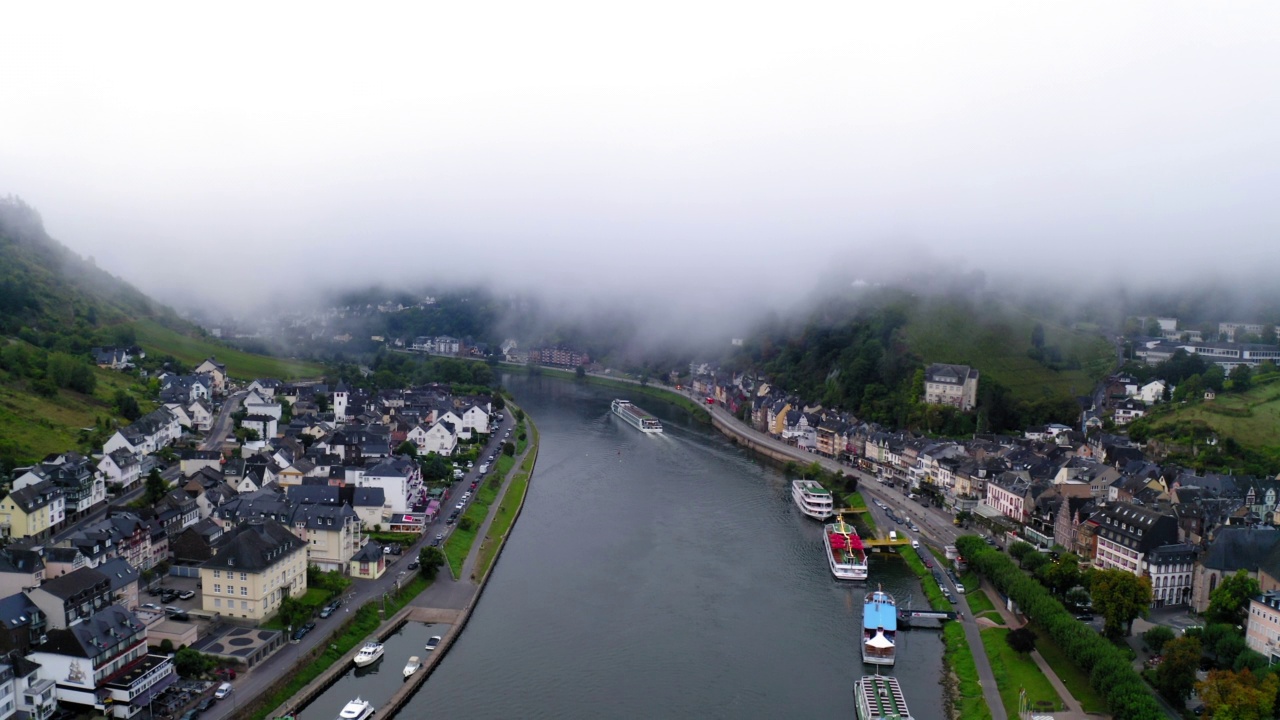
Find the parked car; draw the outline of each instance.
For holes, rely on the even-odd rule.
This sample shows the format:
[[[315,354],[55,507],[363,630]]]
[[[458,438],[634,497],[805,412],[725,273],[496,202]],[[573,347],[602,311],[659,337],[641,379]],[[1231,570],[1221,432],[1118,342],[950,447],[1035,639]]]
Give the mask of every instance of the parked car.
[[[195,708],[202,713],[208,710],[212,706],[214,702],[214,698],[204,698]]]
[[[411,571],[419,568],[420,564],[418,560],[413,560],[408,564],[407,569]]]
[[[161,611],[160,606],[154,603],[147,603],[140,605],[141,609],[158,612]]]
[[[237,674],[235,670],[231,668],[221,668],[213,672],[215,676],[224,680],[236,680]]]
[[[195,596],[195,592],[191,590],[186,590],[179,593],[178,597],[182,600],[192,600]]]
[[[439,547],[442,543],[444,538],[443,534],[438,533],[435,537],[433,543],[434,546]]]
[[[327,618],[331,616],[335,609],[330,605],[326,605],[320,610],[319,615],[320,618]]]
[[[222,699],[228,696],[233,690],[233,688],[230,682],[223,682],[215,692],[214,697],[216,699]]]

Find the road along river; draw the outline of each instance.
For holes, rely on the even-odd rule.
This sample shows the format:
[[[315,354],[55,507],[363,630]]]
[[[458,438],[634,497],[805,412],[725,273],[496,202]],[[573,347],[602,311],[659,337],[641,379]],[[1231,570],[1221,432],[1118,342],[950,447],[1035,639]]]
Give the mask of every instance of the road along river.
[[[838,583],[828,574],[818,523],[802,516],[789,501],[789,481],[706,426],[694,424],[685,411],[644,395],[630,398],[664,422],[664,435],[644,435],[609,412],[616,391],[554,378],[508,375],[502,380],[537,423],[541,436],[539,463],[526,504],[470,622],[438,668],[400,716],[489,718],[854,717],[852,684],[863,672],[859,649],[862,595],[879,584],[904,603],[914,594],[916,607],[927,606],[915,577],[896,555],[873,555],[869,584]],[[943,720],[941,639],[935,630],[900,632],[897,665],[885,672],[899,676],[912,714],[920,720]]]

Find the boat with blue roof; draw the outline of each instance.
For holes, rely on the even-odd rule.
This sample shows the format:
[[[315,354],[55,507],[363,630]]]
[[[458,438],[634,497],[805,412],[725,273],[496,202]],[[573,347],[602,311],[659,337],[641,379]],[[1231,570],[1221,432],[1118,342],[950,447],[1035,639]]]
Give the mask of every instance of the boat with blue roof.
[[[891,665],[895,664],[897,620],[896,599],[879,587],[865,596],[863,610],[863,641],[862,654],[864,663],[876,665]]]

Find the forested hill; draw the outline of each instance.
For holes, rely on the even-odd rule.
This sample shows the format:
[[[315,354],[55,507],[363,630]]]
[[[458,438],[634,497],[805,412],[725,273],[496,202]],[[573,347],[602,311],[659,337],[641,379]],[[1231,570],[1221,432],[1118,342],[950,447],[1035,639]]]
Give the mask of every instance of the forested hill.
[[[153,318],[174,325],[182,324],[171,309],[157,303],[137,289],[69,250],[46,233],[38,213],[20,200],[0,197],[0,335],[18,335],[24,327],[36,333],[50,332],[92,340],[99,339],[108,345],[112,340],[109,329],[136,319]]]
[[[1076,329],[1030,315],[1012,302],[990,295],[923,296],[899,289],[878,288],[822,301],[807,318],[770,321],[749,338],[727,364],[735,370],[758,371],[785,392],[793,392],[805,401],[848,411],[864,419],[946,435],[1019,430],[1048,422],[1077,423],[1079,412],[1076,396],[1089,394],[1095,382],[1112,368],[1113,350],[1097,331]],[[973,365],[981,372],[978,413],[966,415],[922,403],[924,366],[935,362]]]

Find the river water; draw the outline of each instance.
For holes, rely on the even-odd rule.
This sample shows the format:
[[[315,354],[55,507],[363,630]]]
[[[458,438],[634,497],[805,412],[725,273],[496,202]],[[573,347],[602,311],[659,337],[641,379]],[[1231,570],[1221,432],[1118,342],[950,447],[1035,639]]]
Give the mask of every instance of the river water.
[[[553,378],[506,376],[502,380],[539,426],[542,448],[526,504],[471,620],[440,665],[399,717],[536,718],[604,718],[855,717],[852,684],[862,673],[859,646],[863,584],[837,583],[825,567],[820,524],[801,515],[789,501],[789,483],[778,470],[763,464],[678,408],[642,395],[631,398],[664,422],[665,435],[644,435],[609,412],[617,391]],[[915,719],[943,720],[941,640],[936,630],[900,632],[897,665],[885,672],[898,675]],[[902,605],[913,593],[918,607],[926,605],[916,579],[897,556],[872,555],[871,582],[895,594]]]

